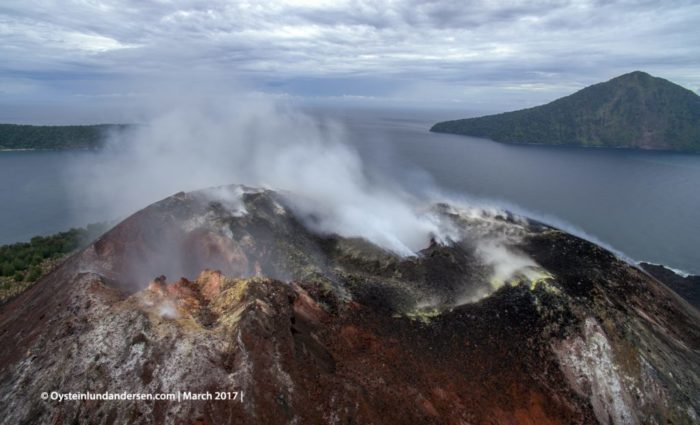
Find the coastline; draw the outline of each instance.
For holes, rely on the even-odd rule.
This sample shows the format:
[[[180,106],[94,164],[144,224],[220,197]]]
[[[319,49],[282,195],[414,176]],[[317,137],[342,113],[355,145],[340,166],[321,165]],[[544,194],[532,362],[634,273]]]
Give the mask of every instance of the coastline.
[[[0,152],[8,152],[27,151],[45,150],[49,150],[51,149],[46,149],[28,148],[0,148]]]
[[[449,132],[435,131],[431,128],[427,131],[430,133],[452,135],[466,137],[476,138],[492,142],[510,146],[544,147],[559,148],[571,148],[591,150],[612,150],[625,152],[641,152],[671,154],[694,155],[700,155],[700,150],[681,150],[667,149],[645,148],[634,147],[614,146],[590,146],[574,144],[553,144],[541,143],[519,142],[507,142],[491,139],[487,137],[477,136],[466,134]]]
[[[62,148],[0,148],[0,153],[5,152],[29,152],[38,151],[45,152],[50,151],[54,152],[67,151],[96,151],[102,148],[98,147],[64,147]]]
[[[662,267],[672,272],[681,277],[686,278],[700,276],[700,275],[675,268],[671,267],[667,265],[644,260],[636,262],[640,267],[644,264],[653,266]]]

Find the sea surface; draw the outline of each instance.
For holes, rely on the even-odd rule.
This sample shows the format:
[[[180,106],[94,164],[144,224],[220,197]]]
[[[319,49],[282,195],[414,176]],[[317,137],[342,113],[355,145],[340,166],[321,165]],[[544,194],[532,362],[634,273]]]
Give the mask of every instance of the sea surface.
[[[430,125],[438,120],[457,118],[459,114],[376,110],[315,111],[343,122],[349,142],[365,160],[367,172],[375,178],[401,181],[410,190],[420,191],[431,188],[467,202],[492,203],[520,212],[599,242],[635,260],[659,263],[687,272],[700,273],[700,155],[622,150],[508,145],[477,138],[429,133]],[[81,161],[95,161],[95,155],[88,152],[18,151],[0,153],[0,244],[27,240],[35,235],[48,234],[93,222],[117,219],[106,206],[90,204],[95,200],[80,197],[80,173],[75,172]],[[73,170],[65,172],[69,163]]]

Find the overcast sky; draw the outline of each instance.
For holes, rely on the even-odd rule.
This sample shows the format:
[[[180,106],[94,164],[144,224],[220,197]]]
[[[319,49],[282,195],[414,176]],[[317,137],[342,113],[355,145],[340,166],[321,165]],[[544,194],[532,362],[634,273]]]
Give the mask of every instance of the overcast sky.
[[[632,70],[641,70],[672,80],[696,92],[700,86],[700,1],[417,1],[191,1],[105,0],[61,1],[3,0],[0,4],[0,118],[34,108],[99,109],[107,106],[137,104],[150,87],[164,79],[213,79],[222,93],[243,86],[250,90],[296,100],[354,105],[438,107],[472,110],[508,110],[534,105]]]

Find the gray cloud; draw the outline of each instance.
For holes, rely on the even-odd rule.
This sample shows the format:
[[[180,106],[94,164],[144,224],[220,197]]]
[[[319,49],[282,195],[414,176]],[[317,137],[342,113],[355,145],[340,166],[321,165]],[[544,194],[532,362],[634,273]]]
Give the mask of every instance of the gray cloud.
[[[355,0],[337,1],[182,1],[178,2],[123,0],[46,2],[26,0],[4,2],[0,7],[0,94],[6,102],[62,98],[77,102],[100,96],[118,97],[137,92],[133,85],[181,73],[233,77],[268,91],[299,97],[358,98],[421,104],[471,104],[494,108],[516,107],[548,100],[581,87],[638,68],[675,81],[694,90],[700,87],[700,33],[694,28],[700,20],[700,5],[693,1],[491,1],[409,0],[388,2]]]

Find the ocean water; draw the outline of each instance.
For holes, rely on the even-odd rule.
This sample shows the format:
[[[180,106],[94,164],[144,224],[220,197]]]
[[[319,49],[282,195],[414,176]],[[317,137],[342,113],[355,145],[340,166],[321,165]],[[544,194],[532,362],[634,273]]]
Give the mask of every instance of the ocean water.
[[[428,133],[429,126],[437,120],[455,118],[455,114],[425,113],[398,111],[356,111],[322,112],[344,123],[349,141],[363,158],[371,178],[399,181],[410,190],[421,191],[431,188],[454,198],[501,205],[600,242],[638,261],[644,260],[700,274],[700,155],[601,149],[506,145],[483,139]],[[94,205],[93,201],[67,189],[80,186],[79,161],[95,161],[95,156],[88,152],[0,152],[0,244],[25,240],[35,235],[52,233],[96,221],[117,219],[107,205]],[[66,174],[68,164],[75,169]]]

